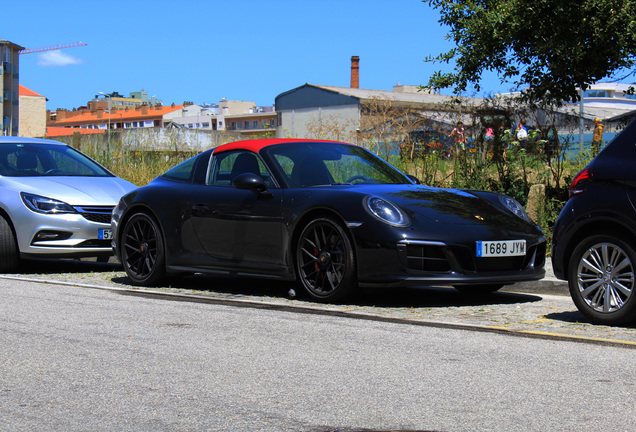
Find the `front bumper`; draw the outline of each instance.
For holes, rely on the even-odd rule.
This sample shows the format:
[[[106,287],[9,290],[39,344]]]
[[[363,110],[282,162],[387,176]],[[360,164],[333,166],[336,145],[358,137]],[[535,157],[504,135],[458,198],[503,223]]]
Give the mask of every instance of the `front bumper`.
[[[392,247],[369,249],[359,249],[359,285],[371,287],[392,285],[401,286],[461,285],[496,284],[508,284],[542,279],[545,275],[545,267],[546,246],[545,237],[532,241],[528,239],[528,248],[525,256],[494,258],[477,258],[471,247],[465,244],[452,244],[436,241],[399,241]]]
[[[15,228],[20,254],[26,256],[61,257],[83,257],[112,255],[109,233],[111,228],[110,217],[112,206],[77,208],[83,213],[63,214],[42,214],[33,212],[27,209],[13,215],[13,223]]]

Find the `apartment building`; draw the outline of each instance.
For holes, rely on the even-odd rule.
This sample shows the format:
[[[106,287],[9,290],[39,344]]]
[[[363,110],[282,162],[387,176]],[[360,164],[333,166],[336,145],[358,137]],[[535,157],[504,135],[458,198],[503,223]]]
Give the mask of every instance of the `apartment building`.
[[[28,137],[44,137],[46,133],[46,98],[32,90],[20,84],[19,87],[19,136]]]
[[[5,135],[18,136],[19,127],[19,53],[24,47],[0,38],[0,109],[1,129],[0,134]]]
[[[74,110],[72,111],[58,109],[47,123],[47,127],[64,128],[68,129],[68,135],[71,135],[79,129],[108,130],[113,130],[137,128],[161,128],[167,126],[173,119],[181,116],[183,105],[173,105],[167,106],[157,106],[151,107],[144,105],[134,108],[130,108],[105,110],[100,108]],[[59,137],[60,130],[56,129]]]
[[[194,104],[185,104],[181,117],[172,118],[171,126],[193,129],[237,132],[244,136],[254,135],[267,136],[273,136],[275,132],[277,117],[273,106],[261,107],[257,106],[255,102],[237,101],[222,99],[218,105],[203,106]]]

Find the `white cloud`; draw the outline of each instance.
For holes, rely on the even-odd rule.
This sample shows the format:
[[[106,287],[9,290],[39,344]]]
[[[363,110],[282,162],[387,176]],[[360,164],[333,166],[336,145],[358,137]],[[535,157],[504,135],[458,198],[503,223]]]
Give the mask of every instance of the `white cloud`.
[[[83,62],[81,60],[57,50],[53,51],[49,51],[40,53],[37,63],[38,66],[66,66],[76,64],[80,64]]]

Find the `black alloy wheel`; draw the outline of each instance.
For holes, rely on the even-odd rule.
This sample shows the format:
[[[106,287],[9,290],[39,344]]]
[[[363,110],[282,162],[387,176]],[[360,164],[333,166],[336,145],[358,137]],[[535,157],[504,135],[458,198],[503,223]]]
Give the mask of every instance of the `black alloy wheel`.
[[[569,267],[568,282],[571,296],[579,311],[592,321],[596,323],[610,325],[624,325],[636,321],[636,296],[633,291],[636,283],[635,273],[636,267],[636,253],[630,244],[612,235],[595,235],[586,239],[579,244],[572,255]]]
[[[15,272],[18,268],[19,262],[19,256],[16,238],[11,226],[4,216],[0,216],[0,272],[7,273]]]
[[[125,271],[135,285],[152,286],[158,285],[166,276],[164,247],[159,227],[153,218],[145,213],[135,213],[124,225],[121,237],[121,254]]]
[[[348,236],[340,224],[332,218],[322,217],[313,220],[305,226],[299,237],[296,254],[296,261],[298,277],[308,294],[315,300],[323,302],[335,302],[340,301],[352,295],[357,287],[354,255],[352,246]]]

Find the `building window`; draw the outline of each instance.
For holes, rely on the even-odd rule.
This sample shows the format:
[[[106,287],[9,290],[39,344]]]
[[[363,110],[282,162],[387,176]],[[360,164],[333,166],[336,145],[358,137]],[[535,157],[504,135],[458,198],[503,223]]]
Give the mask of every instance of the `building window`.
[[[258,127],[258,121],[254,120],[256,121],[253,121],[253,129],[257,129]]]
[[[608,92],[605,90],[589,90],[584,92],[584,97],[589,98],[605,98],[609,97]]]
[[[248,129],[250,128],[249,125],[249,121],[244,121],[244,129]]]

